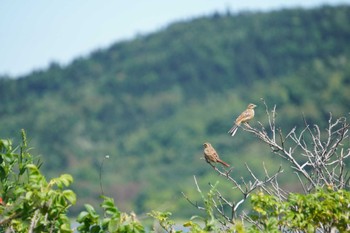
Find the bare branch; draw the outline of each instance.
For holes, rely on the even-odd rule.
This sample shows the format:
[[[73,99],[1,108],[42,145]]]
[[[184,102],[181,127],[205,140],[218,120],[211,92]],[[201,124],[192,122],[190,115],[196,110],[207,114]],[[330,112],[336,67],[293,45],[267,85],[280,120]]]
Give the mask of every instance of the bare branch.
[[[287,133],[287,137],[283,137],[282,131],[278,128],[277,133],[275,124],[276,110],[276,106],[273,107],[271,114],[264,100],[263,101],[268,119],[270,132],[266,132],[259,121],[258,123],[260,128],[255,128],[249,125],[245,125],[242,129],[257,137],[271,148],[272,153],[276,154],[283,159],[289,162],[291,167],[298,176],[298,178],[303,184],[303,190],[309,192],[317,187],[321,187],[325,185],[334,185],[338,188],[350,187],[345,181],[343,169],[344,169],[344,159],[350,156],[350,151],[345,155],[339,155],[337,151],[344,151],[342,147],[342,143],[348,136],[349,124],[346,123],[346,119],[343,117],[333,121],[331,113],[328,123],[325,140],[322,139],[322,133],[319,126],[315,125],[311,128],[303,116],[305,126],[298,134],[295,127]],[[306,157],[307,161],[301,162],[300,157]],[[286,148],[287,142],[295,146]],[[307,180],[308,184],[301,180],[301,176]],[[276,141],[276,134],[279,134],[279,142]]]
[[[270,111],[265,101],[262,99],[266,111],[268,126],[265,127],[259,120],[256,127],[246,123],[241,126],[243,130],[259,139],[263,144],[268,145],[272,153],[288,163],[299,181],[303,191],[306,193],[312,193],[316,188],[326,186],[331,187],[335,190],[347,188],[350,188],[350,177],[349,173],[346,169],[346,159],[350,158],[350,153],[349,142],[345,144],[345,139],[348,139],[349,125],[344,117],[333,120],[331,113],[325,130],[321,130],[318,125],[309,124],[303,115],[304,127],[300,129],[294,127],[286,133],[283,133],[280,127],[276,125],[276,104]],[[237,174],[233,173],[233,168],[227,170],[223,167],[216,167],[216,165],[209,163],[215,172],[221,177],[232,183],[232,189],[238,192],[240,196],[236,201],[228,199],[220,191],[215,189],[215,195],[212,196],[213,209],[225,220],[233,223],[234,219],[238,217],[259,227],[261,227],[243,211],[238,215],[238,210],[247,199],[258,189],[265,193],[275,196],[278,200],[283,201],[287,199],[289,192],[285,189],[280,187],[278,179],[279,175],[284,172],[281,165],[276,172],[270,174],[264,163],[263,166],[264,175],[261,177],[245,163],[245,169],[249,172],[249,177],[237,177]],[[187,201],[201,211],[206,209],[193,202],[184,194],[183,194]],[[198,193],[202,193],[195,177],[194,178]]]

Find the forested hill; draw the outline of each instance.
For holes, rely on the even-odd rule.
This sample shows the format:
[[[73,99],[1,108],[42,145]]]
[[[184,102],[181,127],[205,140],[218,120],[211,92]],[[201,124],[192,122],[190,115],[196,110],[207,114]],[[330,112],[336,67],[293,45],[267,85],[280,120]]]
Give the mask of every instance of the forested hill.
[[[326,124],[330,111],[335,116],[348,116],[350,105],[350,6],[344,5],[334,7],[328,6],[312,9],[285,9],[266,13],[250,12],[217,14],[172,24],[156,33],[139,36],[133,40],[116,43],[108,48],[92,52],[88,57],[79,58],[64,68],[54,62],[47,70],[37,71],[18,79],[0,78],[0,137],[16,138],[22,127],[26,130],[34,151],[41,155],[46,173],[50,176],[68,172],[75,177],[75,188],[83,203],[99,196],[99,166],[105,155],[111,156],[103,168],[103,182],[105,193],[116,198],[117,204],[123,208],[143,212],[158,208],[181,213],[189,211],[181,196],[181,191],[196,193],[192,180],[194,174],[203,184],[218,179],[201,157],[203,141],[211,141],[223,157],[245,176],[244,162],[259,170],[263,161],[268,164],[275,160],[257,142],[241,132],[233,139],[226,134],[234,118],[250,102],[258,104],[256,119],[265,123],[265,110],[259,99],[263,97],[270,106],[277,105],[279,125],[287,130],[302,123],[302,113],[310,123]]]

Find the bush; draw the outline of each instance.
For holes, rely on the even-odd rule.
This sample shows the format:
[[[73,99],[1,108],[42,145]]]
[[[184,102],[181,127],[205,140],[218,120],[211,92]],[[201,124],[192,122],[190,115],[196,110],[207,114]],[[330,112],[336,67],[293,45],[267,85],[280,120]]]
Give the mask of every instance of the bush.
[[[72,190],[67,189],[73,181],[72,175],[64,174],[59,177],[47,181],[45,177],[40,171],[40,160],[34,161],[33,157],[28,151],[26,137],[24,130],[22,130],[22,144],[18,147],[14,148],[11,141],[7,140],[0,140],[0,185],[1,190],[0,203],[0,232],[73,232],[70,221],[67,215],[69,208],[76,203],[76,195]],[[119,211],[115,205],[113,199],[104,196],[101,206],[104,211],[104,218],[100,217],[91,205],[85,204],[86,211],[81,212],[76,221],[82,225],[77,227],[77,232],[111,232],[140,233],[144,232],[144,228],[137,220],[134,214],[128,215]]]
[[[67,215],[68,208],[76,202],[76,197],[74,192],[66,188],[73,182],[73,178],[69,174],[64,174],[57,178],[52,179],[48,182],[39,169],[41,165],[40,161],[34,162],[33,158],[28,151],[25,132],[22,130],[22,145],[14,149],[10,140],[0,140],[0,158],[1,192],[2,204],[0,207],[0,216],[1,214],[0,226],[1,232],[7,229],[11,232],[50,232],[59,230],[61,232],[72,232],[70,225],[70,221]],[[19,153],[15,152],[19,149]]]

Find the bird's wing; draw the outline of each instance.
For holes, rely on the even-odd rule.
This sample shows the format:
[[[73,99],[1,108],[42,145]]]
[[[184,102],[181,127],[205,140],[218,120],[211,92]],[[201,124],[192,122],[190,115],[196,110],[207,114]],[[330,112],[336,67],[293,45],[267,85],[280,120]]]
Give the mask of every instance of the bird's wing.
[[[215,158],[216,159],[220,158],[219,157],[218,153],[213,149],[212,153]]]
[[[239,124],[243,122],[248,119],[250,119],[251,115],[251,113],[248,109],[246,110],[240,114],[238,118],[236,120],[236,124]]]

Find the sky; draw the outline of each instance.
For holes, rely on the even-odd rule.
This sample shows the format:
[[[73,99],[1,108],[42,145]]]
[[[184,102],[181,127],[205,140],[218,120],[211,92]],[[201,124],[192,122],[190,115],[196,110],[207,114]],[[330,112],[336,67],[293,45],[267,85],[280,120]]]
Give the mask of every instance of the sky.
[[[95,50],[107,48],[114,43],[131,39],[138,35],[143,35],[155,32],[174,22],[182,21],[219,12],[250,10],[268,11],[282,8],[299,7],[308,8],[323,5],[350,4],[350,0],[224,0],[176,0],[171,1],[159,0],[64,0],[33,0],[29,1],[17,0],[0,0],[0,76],[7,75],[14,77],[19,77],[27,74],[35,70],[41,70],[47,68],[50,63],[55,62],[65,66],[76,58],[88,55]]]

